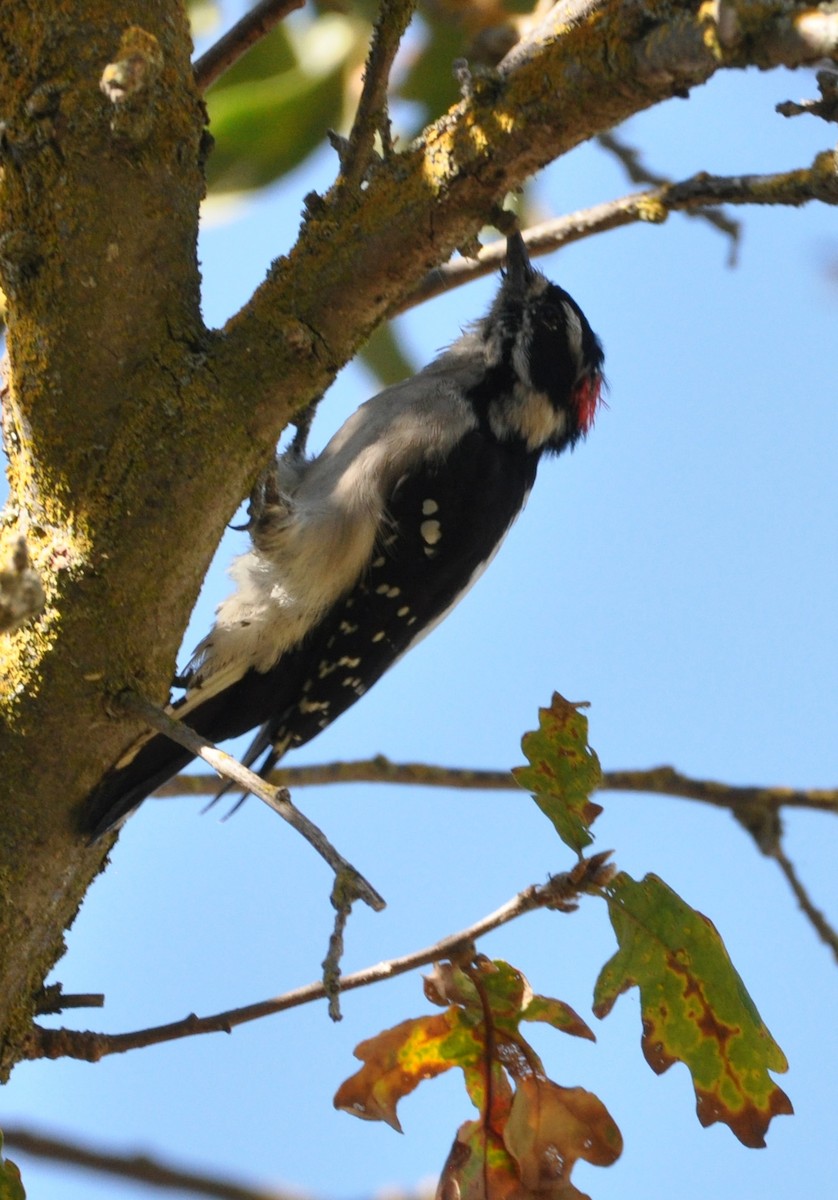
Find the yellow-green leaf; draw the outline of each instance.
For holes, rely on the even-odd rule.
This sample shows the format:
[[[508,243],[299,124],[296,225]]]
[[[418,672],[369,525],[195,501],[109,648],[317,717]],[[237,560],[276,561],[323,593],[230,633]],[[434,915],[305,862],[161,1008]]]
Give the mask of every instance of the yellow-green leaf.
[[[578,707],[554,692],[551,707],[539,709],[539,730],[525,734],[522,740],[522,749],[531,766],[514,768],[513,775],[520,786],[532,792],[536,803],[552,822],[561,839],[578,854],[594,840],[588,829],[602,810],[589,796],[601,783],[601,769],[596,753],[588,746],[588,721]]]
[[[652,1069],[661,1074],[676,1061],[684,1061],[693,1076],[699,1121],[705,1126],[722,1120],[746,1146],[761,1147],[772,1117],[793,1112],[790,1100],[767,1073],[787,1070],[787,1060],[766,1027],[729,958],[720,935],[710,920],[691,908],[655,875],[647,875],[640,884],[621,872],[606,889],[610,916],[620,949],[603,969],[596,984],[594,1010],[600,1018],[610,1011],[618,995],[635,985],[640,989],[643,1024],[642,1049]]]
[[[522,1019],[526,1021],[538,1021],[546,1023],[556,1029],[574,1036],[585,1038],[592,1041],[596,1040],[594,1033],[583,1019],[565,1002],[553,998],[535,995],[522,1013]]]
[[[0,1134],[0,1200],[25,1200],[26,1196],[21,1180],[19,1169],[15,1163],[3,1157],[2,1153],[3,1141],[2,1134]]]
[[[450,1008],[444,1013],[408,1020],[359,1044],[354,1055],[365,1063],[362,1069],[343,1083],[334,1097],[334,1106],[364,1119],[384,1121],[397,1131],[402,1131],[395,1109],[398,1101],[416,1088],[423,1079],[431,1078],[457,1065],[457,1046],[463,1051],[462,1058],[469,1058],[469,1032],[457,1030],[460,1024],[458,1009]]]

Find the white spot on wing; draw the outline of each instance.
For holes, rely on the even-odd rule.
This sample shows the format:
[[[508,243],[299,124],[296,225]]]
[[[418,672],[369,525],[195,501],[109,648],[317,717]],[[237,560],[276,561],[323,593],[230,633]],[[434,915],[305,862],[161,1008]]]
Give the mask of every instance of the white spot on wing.
[[[420,533],[424,541],[430,545],[435,545],[442,537],[441,523],[437,520],[426,520],[420,524]]]
[[[478,565],[463,588],[455,597],[445,610],[441,613],[430,623],[420,630],[404,649],[399,657],[399,659],[422,640],[445,619],[477,581],[493,560],[512,526],[520,513],[526,505],[531,489],[528,489],[524,496],[519,510],[514,516],[485,561]],[[407,619],[407,626],[412,625],[417,621],[415,616]],[[434,554],[433,550],[427,547],[424,552]]]

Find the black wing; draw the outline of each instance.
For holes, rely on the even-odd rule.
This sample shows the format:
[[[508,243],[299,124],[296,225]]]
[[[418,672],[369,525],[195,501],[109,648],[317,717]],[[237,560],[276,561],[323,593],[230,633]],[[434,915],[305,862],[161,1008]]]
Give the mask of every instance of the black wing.
[[[399,481],[388,504],[387,518],[369,569],[304,638],[267,672],[247,671],[240,680],[191,711],[186,723],[214,743],[262,726],[244,761],[250,764],[267,751],[259,773],[269,770],[285,750],[308,742],[362,696],[410,646],[432,628],[456,603],[490,559],[524,503],[535,478],[538,456],[519,441],[500,442],[482,427],[467,435],[444,464],[431,461]],[[91,799],[87,814],[93,839],[103,834],[190,761],[192,755],[162,736],[154,736],[125,767],[111,772]]]
[[[524,503],[535,478],[538,457],[517,441],[502,443],[478,428],[467,436],[443,465],[431,462],[399,481],[388,504],[388,519],[369,570],[292,652],[286,654],[270,673],[276,690],[271,714],[244,758],[249,766],[265,751],[269,751],[259,770],[261,775],[270,769],[285,751],[312,739],[359,698],[415,643],[446,615],[488,563]]]

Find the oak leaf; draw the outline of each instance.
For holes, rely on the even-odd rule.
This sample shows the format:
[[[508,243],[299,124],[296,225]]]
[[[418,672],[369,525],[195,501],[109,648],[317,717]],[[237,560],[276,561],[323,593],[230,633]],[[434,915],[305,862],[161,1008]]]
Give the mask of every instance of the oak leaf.
[[[520,786],[531,792],[537,804],[553,824],[559,837],[578,854],[594,840],[589,827],[603,809],[591,800],[590,795],[600,785],[602,776],[598,758],[588,744],[588,720],[580,711],[581,706],[570,703],[558,693],[554,693],[550,707],[539,709],[539,730],[524,734],[522,748],[530,765],[514,768],[513,775]]]
[[[764,1135],[773,1116],[793,1113],[791,1102],[767,1072],[788,1070],[785,1056],[769,1032],[729,958],[722,939],[711,921],[691,908],[658,877],[649,874],[639,883],[621,872],[604,891],[620,949],[604,967],[596,983],[594,1011],[601,1018],[610,1011],[617,997],[633,985],[640,989],[643,1024],[642,1050],[654,1072],[661,1074],[677,1060],[685,1063],[692,1074],[699,1120],[705,1127],[719,1120],[728,1125],[739,1140],[749,1147],[764,1147]]]

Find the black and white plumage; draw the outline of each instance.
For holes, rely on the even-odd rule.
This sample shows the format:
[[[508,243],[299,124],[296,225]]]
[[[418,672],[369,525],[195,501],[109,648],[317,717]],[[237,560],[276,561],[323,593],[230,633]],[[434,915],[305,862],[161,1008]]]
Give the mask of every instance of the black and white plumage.
[[[603,351],[574,299],[530,266],[520,234],[508,239],[506,273],[491,311],[418,375],[375,396],[355,411],[315,459],[287,452],[251,500],[251,549],[235,561],[231,573],[238,589],[219,606],[214,627],[198,647],[181,681],[186,693],[168,711],[215,743],[259,728],[244,761],[266,773],[288,749],[306,743],[356,701],[402,655],[448,613],[490,561],[529,495],[541,455],[571,448],[591,427],[601,394]],[[148,794],[184,767],[192,755],[160,734],[136,742],[104,779],[89,803],[89,826],[97,837],[121,822]]]

